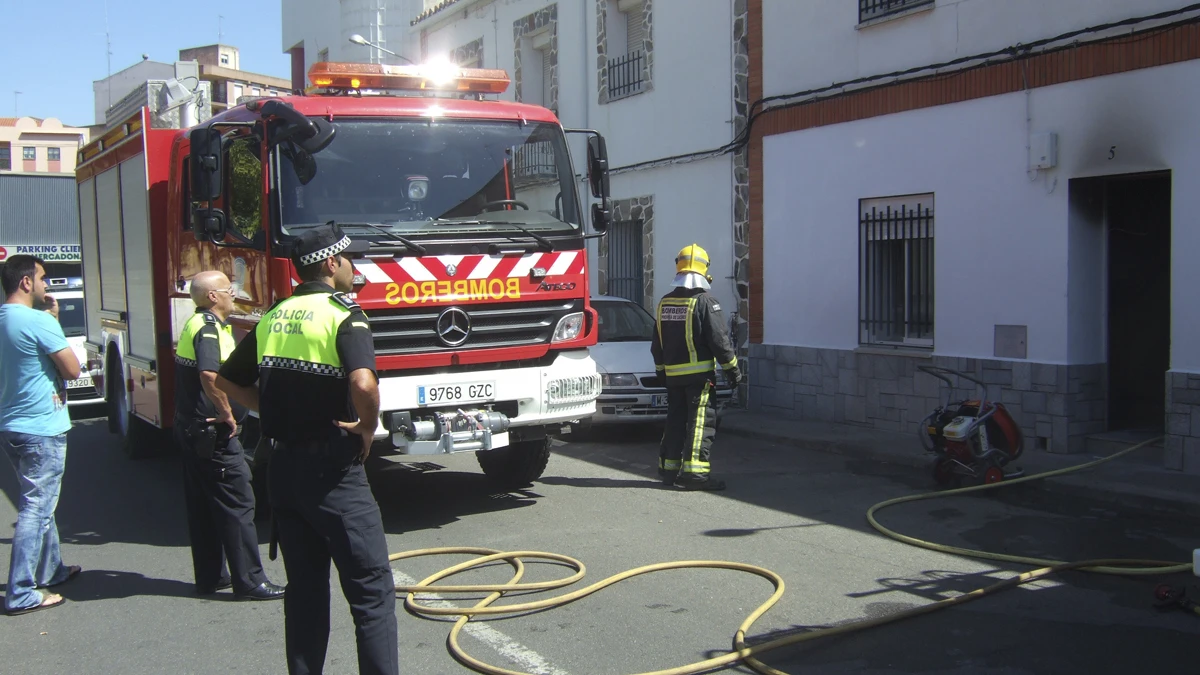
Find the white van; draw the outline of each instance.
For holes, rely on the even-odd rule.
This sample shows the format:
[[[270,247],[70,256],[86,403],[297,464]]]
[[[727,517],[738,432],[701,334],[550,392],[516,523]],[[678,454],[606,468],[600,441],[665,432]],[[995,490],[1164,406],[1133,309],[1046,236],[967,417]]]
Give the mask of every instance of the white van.
[[[59,320],[65,336],[80,362],[85,367],[79,379],[66,381],[68,406],[75,406],[101,402],[104,400],[96,390],[86,370],[87,357],[84,347],[86,337],[85,328],[84,296],[82,278],[77,277],[46,278],[47,293],[54,297],[59,306]]]

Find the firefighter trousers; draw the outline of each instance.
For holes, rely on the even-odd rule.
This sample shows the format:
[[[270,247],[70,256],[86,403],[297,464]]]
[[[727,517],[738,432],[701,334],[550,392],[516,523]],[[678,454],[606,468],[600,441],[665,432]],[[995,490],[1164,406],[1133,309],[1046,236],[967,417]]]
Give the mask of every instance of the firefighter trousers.
[[[659,470],[661,474],[668,475],[678,472],[680,478],[686,480],[704,480],[708,478],[711,447],[715,436],[715,410],[713,404],[714,384],[710,380],[682,387],[668,387],[668,406],[666,426],[660,445],[660,459]]]

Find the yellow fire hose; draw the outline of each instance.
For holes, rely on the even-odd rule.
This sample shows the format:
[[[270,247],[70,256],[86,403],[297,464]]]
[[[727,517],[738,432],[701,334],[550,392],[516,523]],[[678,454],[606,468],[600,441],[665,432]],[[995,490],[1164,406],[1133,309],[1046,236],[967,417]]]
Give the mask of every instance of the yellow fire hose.
[[[477,547],[448,547],[420,549],[389,555],[391,561],[434,555],[472,554],[481,556],[442,570],[411,586],[396,586],[396,591],[406,593],[404,606],[413,613],[434,616],[458,616],[448,638],[450,653],[462,663],[478,672],[496,675],[531,675],[494,666],[468,655],[459,644],[459,634],[471,617],[517,614],[564,605],[635,576],[674,569],[707,568],[743,571],[762,577],[774,584],[775,592],[743,621],[734,635],[732,651],[724,655],[665,670],[648,671],[637,675],[689,675],[743,662],[756,671],[770,675],[789,675],[760,661],[757,657],[772,650],[835,635],[850,633],[951,607],[1067,570],[1119,575],[1168,574],[1191,571],[1191,563],[1130,559],[1098,559],[1068,562],[999,554],[939,544],[902,535],[881,525],[875,518],[876,511],[905,502],[939,498],[997,488],[1087,469],[1117,458],[1155,442],[1155,438],[1089,463],[997,483],[894,498],[874,505],[867,511],[867,520],[876,530],[897,541],[939,552],[975,558],[1040,566],[1039,568],[956,597],[882,617],[784,637],[747,647],[745,638],[751,626],[777,602],[786,590],[783,578],[766,568],[736,562],[701,560],[668,562],[638,567],[609,577],[582,589],[545,600],[500,606],[490,606],[506,593],[556,589],[573,584],[586,576],[585,564],[570,556],[538,551],[501,551]],[[514,576],[505,584],[461,585],[434,585],[442,579],[501,559],[514,568]],[[535,583],[519,583],[524,574],[523,558],[535,558],[565,563],[577,571],[568,578]],[[420,593],[477,594],[485,592],[489,594],[472,607],[456,608],[431,607],[418,603],[415,596]]]

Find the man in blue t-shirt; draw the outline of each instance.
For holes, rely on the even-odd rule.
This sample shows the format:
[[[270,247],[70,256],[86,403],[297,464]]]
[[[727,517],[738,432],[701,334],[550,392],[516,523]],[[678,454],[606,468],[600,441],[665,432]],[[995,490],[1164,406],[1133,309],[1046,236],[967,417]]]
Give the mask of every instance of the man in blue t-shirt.
[[[80,364],[58,324],[58,305],[46,292],[44,261],[30,255],[11,255],[0,270],[6,301],[0,308],[0,443],[17,473],[20,484],[19,514],[13,538],[5,606],[9,615],[22,614],[61,605],[65,600],[58,594],[37,590],[59,585],[75,577],[82,568],[62,564],[55,515],[65,463],[67,431],[71,428],[66,402],[64,379],[77,379],[80,374]]]

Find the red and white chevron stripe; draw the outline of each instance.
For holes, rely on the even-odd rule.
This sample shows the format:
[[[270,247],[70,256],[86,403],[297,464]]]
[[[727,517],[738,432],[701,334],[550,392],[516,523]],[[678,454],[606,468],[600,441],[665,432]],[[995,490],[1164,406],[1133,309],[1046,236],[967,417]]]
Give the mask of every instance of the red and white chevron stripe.
[[[460,279],[480,279],[525,277],[535,268],[545,269],[548,277],[582,273],[586,259],[579,250],[545,253],[537,252],[516,256],[476,255],[456,255],[421,257],[405,257],[397,259],[362,258],[354,261],[355,269],[364,275],[369,283],[446,281]]]

